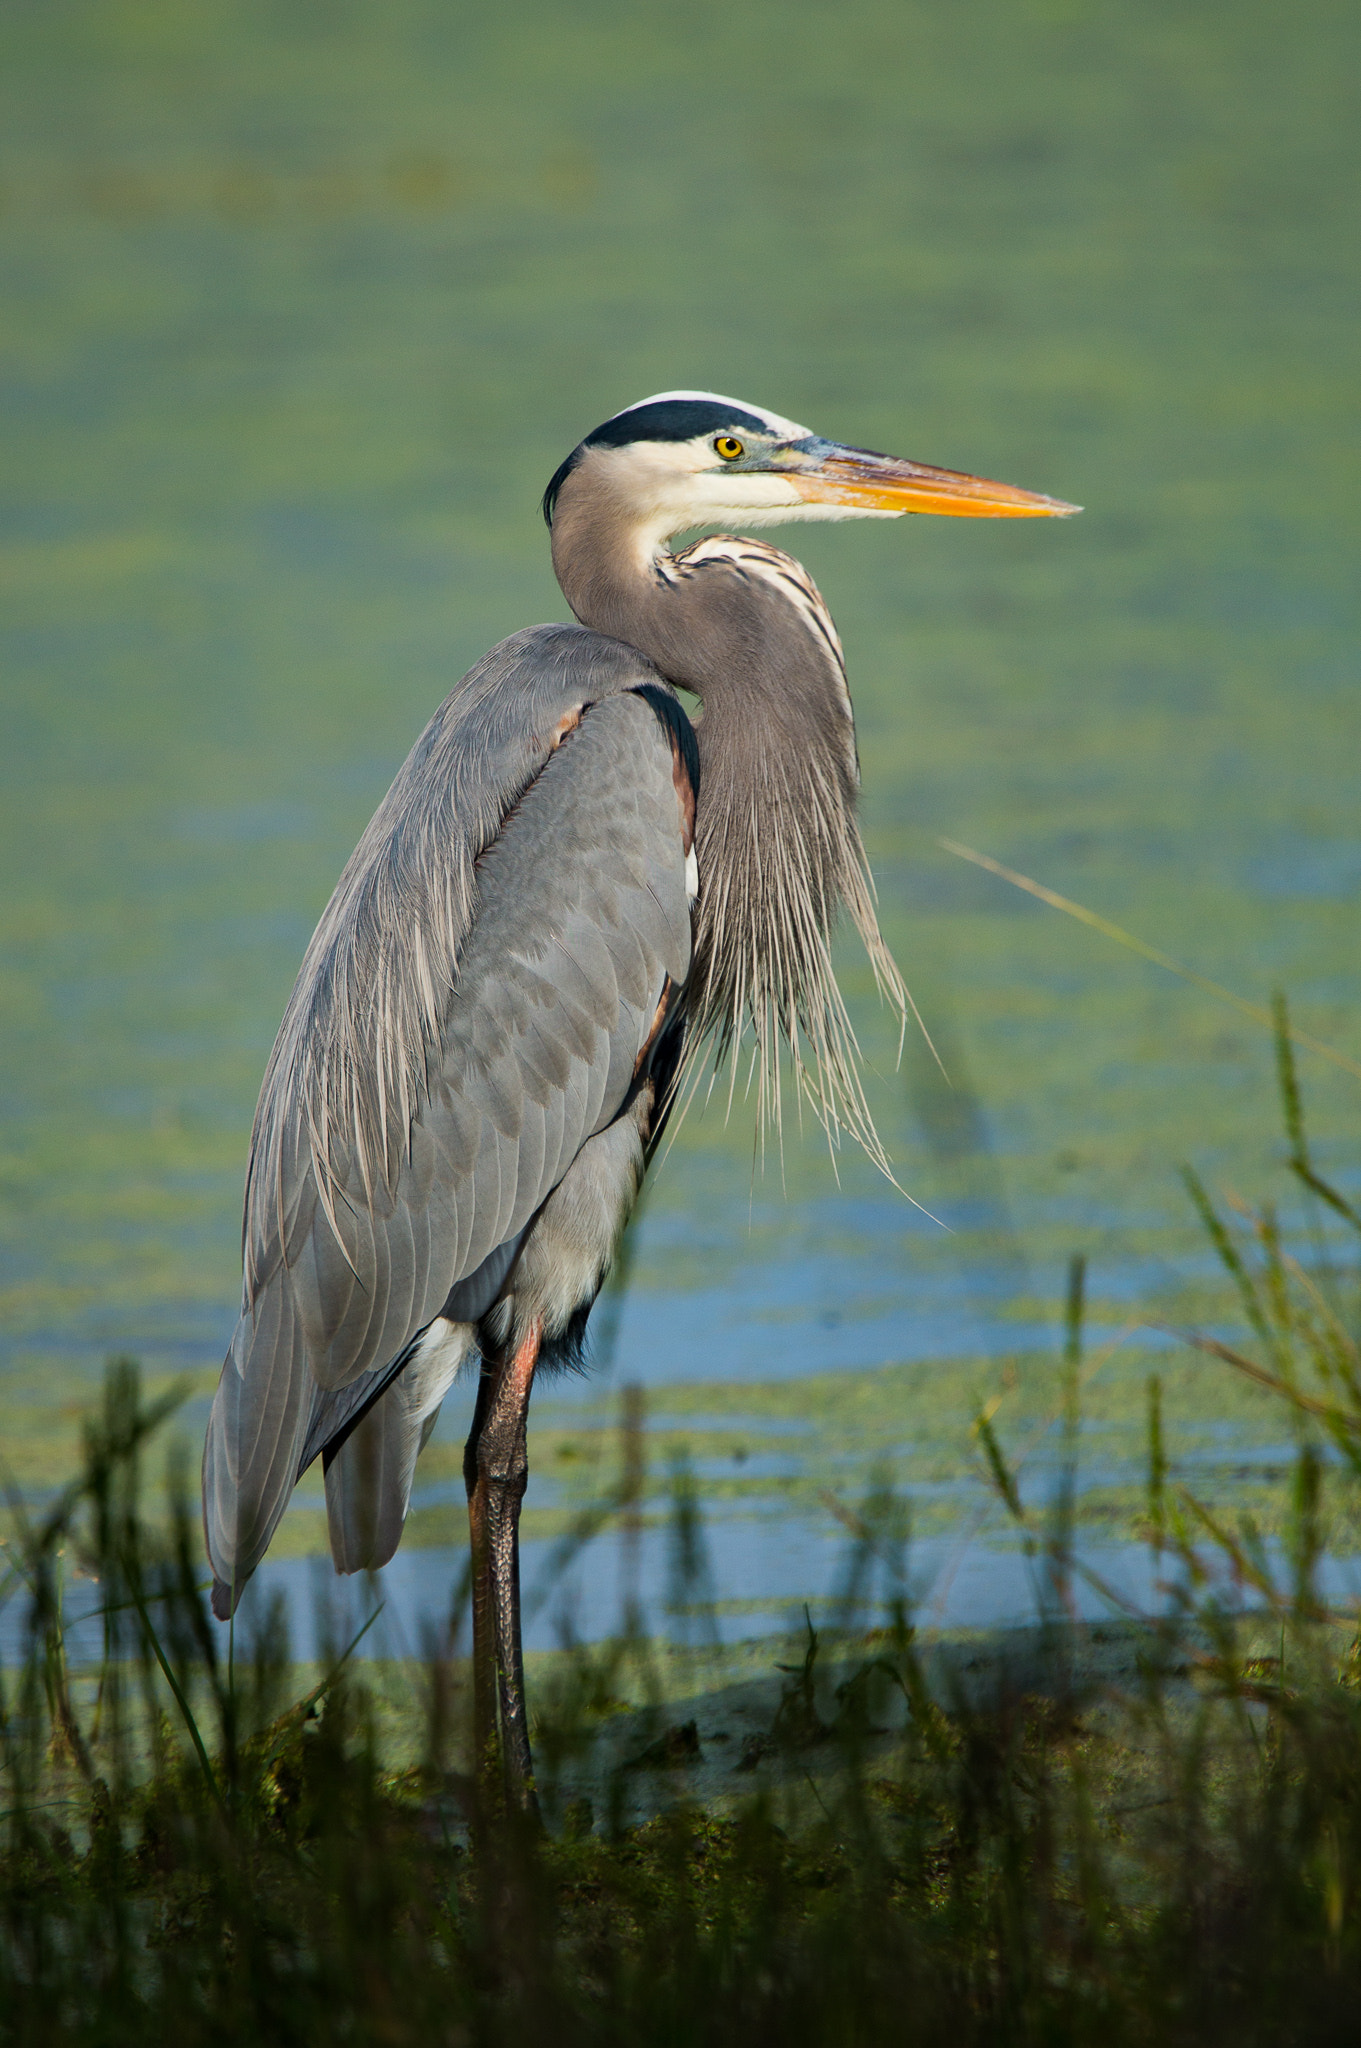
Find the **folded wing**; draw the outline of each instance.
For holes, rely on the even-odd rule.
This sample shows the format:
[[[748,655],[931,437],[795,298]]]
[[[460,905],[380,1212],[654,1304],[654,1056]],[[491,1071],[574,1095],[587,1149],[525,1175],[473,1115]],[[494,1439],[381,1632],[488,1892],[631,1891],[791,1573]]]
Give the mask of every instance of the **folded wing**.
[[[225,1612],[263,1554],[307,1455],[315,1455],[461,1285],[469,1321],[486,1309],[505,1275],[506,1255],[588,1139],[620,1114],[666,982],[684,983],[691,958],[683,840],[669,733],[637,686],[657,680],[637,655],[579,629],[555,628],[546,688],[542,644],[503,662],[489,690],[480,666],[431,723],[360,846],[310,949],[261,1096],[248,1184],[244,1302],[210,1420],[204,1463],[205,1533]],[[468,789],[468,756],[479,735],[457,712],[468,705],[504,745],[513,728],[529,733],[493,805],[484,789]],[[419,856],[393,842],[415,830]]]

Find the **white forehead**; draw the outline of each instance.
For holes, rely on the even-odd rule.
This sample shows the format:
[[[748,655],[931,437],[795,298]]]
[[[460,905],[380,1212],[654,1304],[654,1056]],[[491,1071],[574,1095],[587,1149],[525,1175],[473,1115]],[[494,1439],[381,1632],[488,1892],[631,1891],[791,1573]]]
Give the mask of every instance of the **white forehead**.
[[[757,404],[710,391],[679,389],[654,394],[621,410],[620,417],[646,406],[675,401],[700,401],[710,403],[754,416],[763,420],[773,434],[786,439],[810,439],[811,430]]]

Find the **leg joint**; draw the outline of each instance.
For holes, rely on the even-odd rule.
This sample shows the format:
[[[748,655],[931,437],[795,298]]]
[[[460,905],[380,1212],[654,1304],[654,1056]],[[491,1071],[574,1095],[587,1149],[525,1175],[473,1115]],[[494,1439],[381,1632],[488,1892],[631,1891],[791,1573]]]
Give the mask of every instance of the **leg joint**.
[[[523,1431],[518,1431],[508,1444],[499,1433],[487,1429],[477,1444],[475,1458],[476,1476],[491,1486],[510,1489],[523,1496],[528,1476],[528,1460]]]

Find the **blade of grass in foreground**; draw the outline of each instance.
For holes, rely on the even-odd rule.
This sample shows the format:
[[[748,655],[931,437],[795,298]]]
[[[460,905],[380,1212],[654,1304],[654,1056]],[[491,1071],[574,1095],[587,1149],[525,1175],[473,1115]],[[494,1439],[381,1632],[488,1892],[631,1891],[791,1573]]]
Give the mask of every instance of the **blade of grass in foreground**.
[[[1093,911],[981,852],[941,836],[936,843],[945,851],[966,860],[1083,923],[1135,953],[1230,1006],[1274,1034],[1278,1031],[1278,1015],[1267,1007],[1253,1003],[1180,962]],[[1361,1080],[1361,1062],[1292,1025],[1285,1026],[1292,1042],[1326,1059]]]
[[[137,1577],[132,1570],[128,1572],[129,1594],[142,1628],[144,1637],[167,1684],[191,1740],[198,1764],[208,1790],[219,1811],[226,1812],[225,1802],[188,1698],[177,1677],[153,1623]]]

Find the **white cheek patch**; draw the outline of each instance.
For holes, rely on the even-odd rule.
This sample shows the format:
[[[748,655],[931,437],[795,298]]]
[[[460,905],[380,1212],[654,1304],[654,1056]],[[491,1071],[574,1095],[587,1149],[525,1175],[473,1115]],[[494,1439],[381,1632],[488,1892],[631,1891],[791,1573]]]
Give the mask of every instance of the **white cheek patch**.
[[[615,449],[588,449],[586,457],[615,491],[642,563],[651,563],[671,534],[703,527],[772,523],[801,513],[806,504],[790,478],[777,472],[746,472],[712,467],[715,459],[709,437],[701,436],[682,442],[638,442]]]

